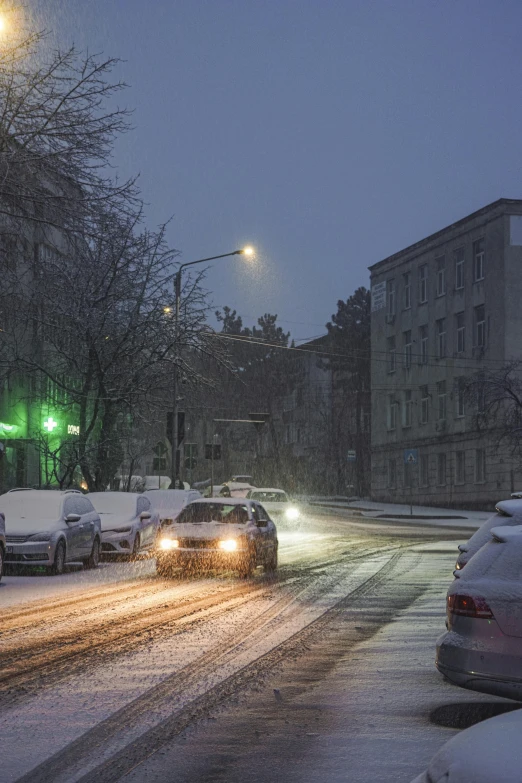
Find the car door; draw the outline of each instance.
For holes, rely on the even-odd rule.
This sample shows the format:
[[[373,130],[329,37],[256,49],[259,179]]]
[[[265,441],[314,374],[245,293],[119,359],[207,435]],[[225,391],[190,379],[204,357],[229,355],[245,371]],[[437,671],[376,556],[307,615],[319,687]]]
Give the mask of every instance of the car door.
[[[64,522],[67,549],[66,556],[67,561],[73,560],[83,556],[82,544],[83,526],[81,521],[73,522]],[[75,502],[75,497],[72,495],[65,498],[63,506],[63,519],[65,520],[69,514],[79,514],[78,508]]]
[[[149,499],[144,496],[139,496],[137,500],[137,513],[140,523],[141,539],[142,545],[147,546],[153,543],[155,533],[152,507]],[[141,519],[140,516],[143,512],[147,512],[151,515],[149,519]]]
[[[262,528],[265,551],[267,555],[271,554],[277,547],[277,530],[275,525],[268,512],[264,506],[260,504],[256,504],[258,505],[261,518],[267,520],[267,526]]]
[[[96,512],[91,502],[85,496],[76,496],[74,504],[78,509],[77,513],[81,514],[80,536],[80,540],[83,556],[87,556],[91,555],[96,529],[95,521],[96,517]]]
[[[252,503],[252,510],[255,521],[256,521],[258,534],[256,537],[256,546],[258,554],[258,561],[265,559],[270,548],[269,533],[269,516],[266,510],[258,503]],[[257,524],[263,521],[267,523],[261,526]]]

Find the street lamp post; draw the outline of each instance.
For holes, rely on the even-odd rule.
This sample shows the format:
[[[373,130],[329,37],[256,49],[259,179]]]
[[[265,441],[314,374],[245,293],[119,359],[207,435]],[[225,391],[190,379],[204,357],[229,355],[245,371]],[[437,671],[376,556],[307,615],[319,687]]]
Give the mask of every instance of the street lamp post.
[[[185,263],[180,265],[176,273],[174,283],[175,302],[174,321],[174,358],[172,378],[172,432],[171,455],[171,485],[174,489],[180,477],[181,467],[181,460],[179,460],[179,473],[178,470],[178,421],[177,398],[177,363],[179,356],[179,330],[181,295],[181,283],[182,271],[187,267],[220,259],[237,255],[241,255],[252,256],[254,252],[252,247],[247,247],[230,252]]]

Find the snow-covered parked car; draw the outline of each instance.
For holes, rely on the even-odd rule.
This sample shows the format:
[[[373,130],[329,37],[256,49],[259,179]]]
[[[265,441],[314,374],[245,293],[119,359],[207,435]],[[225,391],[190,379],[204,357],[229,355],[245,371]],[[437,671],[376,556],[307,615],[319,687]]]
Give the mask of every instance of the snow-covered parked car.
[[[160,521],[160,525],[163,527],[171,524],[175,521],[179,514],[189,503],[202,497],[200,492],[196,490],[179,490],[169,489],[161,490],[149,490],[144,493],[150,500],[155,510],[159,513]]]
[[[487,719],[460,732],[445,743],[432,759],[427,770],[416,778],[412,783],[519,783],[522,779],[522,710],[516,710]]]
[[[6,548],[5,527],[5,519],[4,515],[0,512],[0,582],[3,576],[5,553]]]
[[[262,504],[274,520],[279,521],[286,521],[298,525],[301,518],[301,510],[297,504],[290,500],[290,499],[284,490],[273,488],[256,488],[249,491],[246,498],[254,500]]]
[[[39,490],[26,489],[10,491],[0,497],[0,511],[6,518],[6,545],[5,564],[20,566],[46,566],[54,575],[63,573],[66,563],[82,561],[86,567],[95,568],[99,562],[101,531],[100,518],[89,499],[77,490]]]
[[[447,632],[440,636],[436,645],[436,667],[451,683],[469,689],[522,701],[522,544],[522,526],[514,527],[497,527],[492,529],[490,541],[479,550],[462,571],[454,571],[456,578],[447,593]]]
[[[155,543],[160,524],[158,511],[154,509],[149,498],[144,494],[120,492],[95,492],[88,495],[101,518],[101,529],[102,553],[109,556],[116,555],[128,555],[135,557],[142,551],[153,548]]]
[[[192,502],[182,511],[173,525],[163,531],[158,543],[157,558],[157,573],[162,576],[169,576],[174,568],[195,569],[204,565],[238,570],[242,576],[249,576],[257,566],[262,565],[267,572],[277,571],[278,543],[276,528],[268,513],[260,504],[250,500],[232,499],[203,499]]]
[[[490,540],[491,536],[491,530],[497,526],[514,526],[522,524],[522,499],[512,499],[510,500],[500,501],[496,506],[495,512],[471,537],[465,544],[459,545],[458,549],[460,553],[457,559],[455,567],[458,571],[462,569],[476,552]]]

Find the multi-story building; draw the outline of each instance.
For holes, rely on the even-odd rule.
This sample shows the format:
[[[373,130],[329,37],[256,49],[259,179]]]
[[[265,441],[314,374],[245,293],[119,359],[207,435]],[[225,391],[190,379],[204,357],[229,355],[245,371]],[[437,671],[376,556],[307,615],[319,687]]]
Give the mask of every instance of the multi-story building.
[[[480,402],[473,403],[465,393],[465,381],[483,368],[500,368],[509,361],[522,359],[522,200],[501,199],[370,267],[372,296],[372,496],[375,500],[429,504],[484,507],[522,486],[522,470],[505,445],[499,444],[496,433],[477,425]]]

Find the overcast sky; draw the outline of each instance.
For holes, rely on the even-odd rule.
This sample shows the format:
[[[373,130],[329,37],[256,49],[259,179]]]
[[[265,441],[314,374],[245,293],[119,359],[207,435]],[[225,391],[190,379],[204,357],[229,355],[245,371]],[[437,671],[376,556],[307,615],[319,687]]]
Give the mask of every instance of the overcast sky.
[[[117,161],[124,174],[139,172],[151,222],[158,223],[173,215],[168,238],[187,261],[232,250],[248,241],[260,249],[255,267],[236,257],[213,267],[206,278],[216,306],[232,305],[248,324],[264,312],[277,313],[283,325],[300,339],[322,334],[339,298],[346,299],[359,285],[369,285],[368,266],[502,196],[522,198],[522,46],[522,2],[516,0],[138,0],[32,0],[56,40],[125,59],[117,74],[130,85],[125,103],[134,109],[134,132],[119,145]]]

